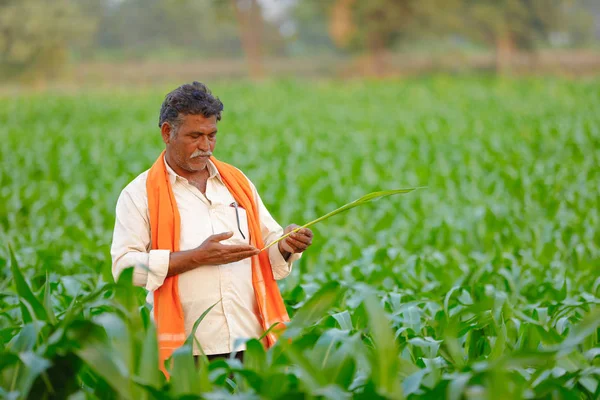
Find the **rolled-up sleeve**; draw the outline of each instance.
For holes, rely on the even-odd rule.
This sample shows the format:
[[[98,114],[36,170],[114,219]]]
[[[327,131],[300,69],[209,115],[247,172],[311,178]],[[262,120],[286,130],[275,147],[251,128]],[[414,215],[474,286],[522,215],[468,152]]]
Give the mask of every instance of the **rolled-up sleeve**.
[[[283,229],[271,215],[265,206],[253,183],[249,181],[253,190],[256,203],[258,207],[261,226],[261,231],[265,245],[266,245],[281,237],[283,233]],[[268,249],[270,262],[275,280],[280,280],[286,277],[291,273],[293,263],[297,260],[301,258],[301,253],[293,253],[286,261],[280,252],[278,245],[274,245]]]
[[[301,257],[301,253],[297,253],[291,254],[287,261],[284,258],[282,254],[281,254],[277,245],[273,245],[269,250],[269,256],[274,276],[274,279],[279,280],[284,278],[288,276],[291,272],[293,263]],[[271,240],[265,241],[265,244],[267,244],[281,236],[281,234],[277,235]]]
[[[145,193],[137,193],[130,188],[125,188],[119,197],[116,207],[116,216],[111,249],[112,265],[112,273],[115,280],[117,280],[122,271],[129,267],[134,267],[133,280],[134,285],[144,287],[150,292],[160,287],[163,283],[168,271],[170,255],[170,250],[150,250],[151,245],[150,228],[147,213],[147,201],[144,197]]]

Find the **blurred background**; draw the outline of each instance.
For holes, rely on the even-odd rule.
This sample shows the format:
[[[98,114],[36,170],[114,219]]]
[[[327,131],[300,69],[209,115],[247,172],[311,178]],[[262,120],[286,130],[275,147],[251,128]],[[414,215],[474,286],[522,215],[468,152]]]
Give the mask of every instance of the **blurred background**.
[[[0,82],[6,85],[26,85],[40,88],[50,84],[95,85],[148,84],[189,81],[193,79],[287,77],[392,77],[439,72],[457,73],[479,71],[490,73],[588,75],[600,71],[600,1],[595,0],[188,0],[4,0],[0,2]]]

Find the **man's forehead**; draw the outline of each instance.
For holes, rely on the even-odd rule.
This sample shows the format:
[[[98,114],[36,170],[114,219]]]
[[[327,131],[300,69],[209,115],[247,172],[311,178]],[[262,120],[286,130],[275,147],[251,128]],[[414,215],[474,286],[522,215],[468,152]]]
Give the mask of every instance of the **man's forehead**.
[[[207,117],[201,114],[185,114],[183,116],[186,121],[197,123],[211,123],[216,124],[217,120],[216,115],[214,115]]]
[[[202,115],[189,114],[184,116],[184,125],[197,127],[199,126],[207,128],[215,128],[217,124],[216,116],[205,117]]]

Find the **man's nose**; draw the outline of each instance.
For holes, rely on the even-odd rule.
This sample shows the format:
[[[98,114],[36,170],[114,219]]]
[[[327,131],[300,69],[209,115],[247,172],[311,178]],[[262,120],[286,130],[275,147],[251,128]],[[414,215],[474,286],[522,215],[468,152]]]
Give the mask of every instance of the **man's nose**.
[[[198,144],[198,149],[205,152],[209,150],[210,148],[209,140],[207,136],[202,135],[199,139]]]

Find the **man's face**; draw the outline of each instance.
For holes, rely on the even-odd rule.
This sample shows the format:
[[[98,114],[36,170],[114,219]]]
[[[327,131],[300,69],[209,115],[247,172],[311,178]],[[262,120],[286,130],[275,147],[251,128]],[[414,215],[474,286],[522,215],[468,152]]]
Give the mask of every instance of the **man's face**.
[[[216,142],[217,126],[217,121],[216,116],[206,117],[202,115],[180,115],[181,122],[174,136],[171,133],[173,128],[166,121],[161,129],[163,139],[167,146],[167,155],[170,161],[174,162],[178,167],[188,172],[197,172],[206,168],[208,160],[214,150]]]

